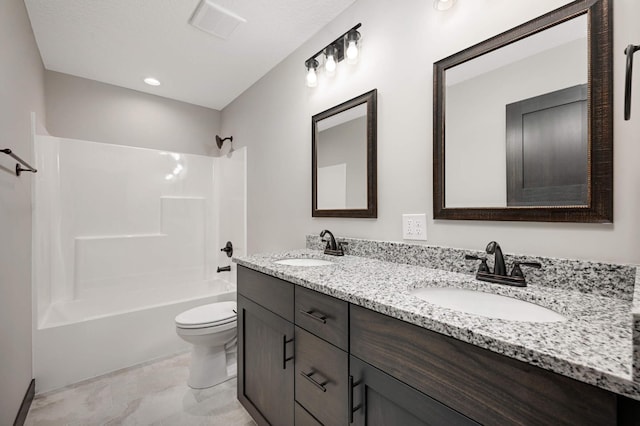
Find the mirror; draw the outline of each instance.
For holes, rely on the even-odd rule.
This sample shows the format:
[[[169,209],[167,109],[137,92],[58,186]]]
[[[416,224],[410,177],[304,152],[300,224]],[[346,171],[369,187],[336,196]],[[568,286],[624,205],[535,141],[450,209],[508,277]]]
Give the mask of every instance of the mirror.
[[[377,160],[376,156],[377,132],[377,91],[373,90],[312,117],[312,217],[346,217],[373,218],[377,217]]]
[[[611,222],[613,217],[612,116],[611,14],[609,0],[585,0],[574,2],[440,61],[434,64],[434,219],[513,220],[581,222]]]

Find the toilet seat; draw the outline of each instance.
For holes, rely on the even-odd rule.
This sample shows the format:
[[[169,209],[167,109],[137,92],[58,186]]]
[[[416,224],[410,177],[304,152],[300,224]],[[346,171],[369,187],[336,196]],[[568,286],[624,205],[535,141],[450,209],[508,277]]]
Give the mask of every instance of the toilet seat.
[[[183,329],[199,329],[229,325],[236,322],[237,318],[236,309],[236,302],[219,302],[197,307],[186,311],[176,316],[175,321],[177,327]],[[226,329],[227,327],[221,327]]]

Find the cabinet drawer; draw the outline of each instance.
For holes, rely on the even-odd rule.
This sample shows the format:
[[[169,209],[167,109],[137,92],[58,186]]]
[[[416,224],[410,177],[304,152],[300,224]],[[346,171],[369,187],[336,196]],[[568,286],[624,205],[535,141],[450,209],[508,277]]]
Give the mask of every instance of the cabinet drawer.
[[[295,426],[324,426],[320,423],[310,414],[299,404],[295,402]]]
[[[293,322],[294,317],[293,313],[294,301],[294,286],[293,284],[266,274],[261,273],[245,267],[238,266],[237,273],[237,292],[289,321]]]
[[[319,337],[339,347],[344,350],[348,350],[348,303],[324,294],[301,287],[296,286],[295,291],[295,323],[299,326]]]
[[[616,395],[601,389],[527,364],[390,317],[353,305],[350,314],[350,346],[352,354],[457,411],[483,424],[516,424],[539,425],[561,424],[592,425],[616,425]]]
[[[347,423],[348,375],[348,360],[347,353],[304,330],[296,325],[295,330],[295,399],[320,422],[325,425],[343,425]]]

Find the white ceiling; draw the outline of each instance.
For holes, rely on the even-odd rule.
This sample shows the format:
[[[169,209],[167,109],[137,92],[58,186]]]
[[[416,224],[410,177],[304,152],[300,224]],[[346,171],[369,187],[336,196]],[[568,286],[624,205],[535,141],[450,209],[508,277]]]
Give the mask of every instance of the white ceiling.
[[[219,110],[227,105],[356,0],[213,0],[217,4],[248,20],[236,29],[226,41],[192,27],[188,22],[200,0],[25,0],[37,43],[46,69],[78,76]],[[160,80],[162,85],[158,87],[147,86],[142,80],[150,75]]]

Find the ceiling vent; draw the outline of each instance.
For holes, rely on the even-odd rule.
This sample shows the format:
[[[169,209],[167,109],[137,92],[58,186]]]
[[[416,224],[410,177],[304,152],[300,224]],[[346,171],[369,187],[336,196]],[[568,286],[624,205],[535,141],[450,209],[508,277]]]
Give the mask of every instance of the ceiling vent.
[[[209,0],[201,0],[192,17],[189,22],[193,26],[203,31],[226,40],[232,34],[239,24],[246,23],[245,19],[230,11],[216,4]]]

